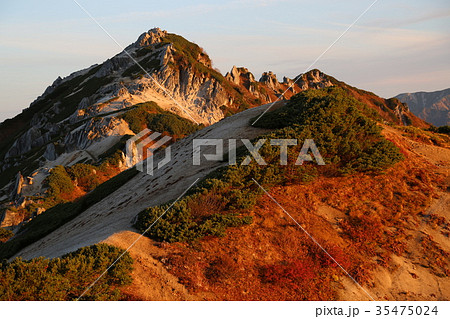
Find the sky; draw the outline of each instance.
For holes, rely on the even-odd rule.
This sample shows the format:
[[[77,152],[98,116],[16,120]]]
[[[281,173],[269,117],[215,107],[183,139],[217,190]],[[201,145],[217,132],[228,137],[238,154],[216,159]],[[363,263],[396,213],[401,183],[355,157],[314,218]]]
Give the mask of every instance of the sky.
[[[383,97],[391,97],[403,92],[434,91],[450,87],[450,0],[378,0],[365,15],[340,38],[342,34],[375,0],[329,0],[315,1],[307,0],[177,1],[156,1],[144,0],[115,1],[101,0],[97,1],[77,0],[123,48],[135,41],[143,32],[156,27],[181,35],[205,49],[213,61],[213,65],[224,74],[234,65],[247,67],[258,79],[264,71],[273,71],[281,81],[284,75],[292,78],[306,70],[331,44],[336,43],[310,68],[316,68],[349,84],[375,93]],[[0,121],[18,114],[40,95],[59,76],[64,77],[75,71],[100,63],[120,52],[121,48],[72,0],[0,0]]]

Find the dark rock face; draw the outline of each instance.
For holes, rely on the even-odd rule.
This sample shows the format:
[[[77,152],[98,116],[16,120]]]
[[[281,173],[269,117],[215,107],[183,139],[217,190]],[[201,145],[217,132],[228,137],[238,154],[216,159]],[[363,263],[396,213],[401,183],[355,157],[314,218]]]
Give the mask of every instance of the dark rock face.
[[[45,152],[43,156],[46,160],[51,161],[52,161],[56,160],[58,156],[57,155],[56,149],[54,144],[53,143],[49,143],[46,148]]]
[[[16,199],[20,198],[21,192],[22,194],[22,190],[24,183],[24,179],[21,173],[19,172],[16,177],[14,185],[11,193],[11,197],[12,199]]]
[[[31,127],[29,130],[18,139],[16,141],[8,152],[6,153],[5,158],[14,157],[22,155],[30,151],[34,148],[40,147],[44,145],[50,141],[50,135],[48,132],[43,134],[39,128],[35,127]]]

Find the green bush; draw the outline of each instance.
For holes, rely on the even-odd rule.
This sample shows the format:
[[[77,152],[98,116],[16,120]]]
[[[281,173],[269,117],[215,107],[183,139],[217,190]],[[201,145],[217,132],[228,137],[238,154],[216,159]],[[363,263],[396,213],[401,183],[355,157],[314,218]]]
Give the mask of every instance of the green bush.
[[[50,259],[38,258],[27,261],[17,258],[9,263],[5,261],[0,264],[0,300],[5,301],[68,301],[75,300],[119,257],[124,251],[118,248],[104,244],[100,244],[79,249],[60,258]],[[125,253],[117,263],[112,266],[84,296],[81,300],[119,300],[123,297],[118,287],[130,284],[132,280],[131,275],[133,260],[129,254]]]
[[[450,135],[450,127],[449,125],[445,125],[445,126],[438,127],[436,131],[437,133]]]
[[[146,102],[137,105],[131,110],[120,116],[129,124],[130,129],[136,134],[146,128],[162,133],[166,132],[171,135],[181,137],[188,135],[203,127],[202,126],[197,125],[186,119],[174,114],[171,112],[162,110],[155,102]]]
[[[100,185],[105,176],[112,177],[119,171],[117,167],[123,159],[123,152],[121,151],[125,146],[127,136],[119,141],[112,149],[104,153],[100,159],[101,164],[95,165],[80,163],[68,167],[58,166],[52,169],[48,177],[46,178],[45,183],[48,188],[45,196],[39,206],[48,209],[53,207],[60,203],[64,203],[71,199],[71,194],[77,185],[83,192],[89,193]],[[110,170],[111,167],[116,167],[115,171]]]
[[[243,216],[233,213],[224,215],[220,214],[214,214],[200,218],[196,218],[191,212],[191,209],[188,207],[190,202],[196,200],[195,196],[189,196],[174,204],[169,211],[170,203],[164,205],[148,208],[139,214],[135,227],[142,233],[149,229],[146,235],[151,238],[159,241],[174,242],[187,242],[200,239],[206,236],[217,236],[221,237],[225,236],[225,232],[228,227],[236,227],[250,224],[252,220],[251,216]]]
[[[183,37],[178,35],[169,33],[162,39],[162,44],[172,44],[176,51],[176,53],[186,58],[191,65],[195,65],[200,55],[203,55],[204,59],[206,59],[211,62],[204,52],[198,45],[187,40]]]
[[[57,166],[52,169],[49,175],[46,180],[46,184],[50,187],[48,192],[50,197],[59,198],[61,194],[65,193],[69,193],[74,190],[74,186],[70,177],[66,169],[62,166]]]
[[[190,134],[198,130],[198,126],[195,125],[189,121],[176,115],[172,113],[168,113],[166,114],[152,114],[147,116],[147,127],[153,131],[162,132],[167,132],[171,135],[181,136],[185,136]]]
[[[88,164],[79,163],[65,169],[70,177],[72,181],[76,181],[79,187],[81,187],[84,191],[89,192],[96,188],[100,183],[99,178],[96,173],[99,168],[95,166]]]
[[[397,147],[381,135],[381,129],[377,123],[364,114],[366,110],[365,106],[350,95],[345,90],[335,87],[331,87],[326,89],[305,91],[295,96],[284,106],[264,116],[255,124],[259,127],[279,129],[266,137],[271,138],[293,138],[303,141],[307,139],[313,139],[320,151],[326,163],[333,166],[336,174],[349,174],[357,172],[379,172],[399,161],[403,158]],[[298,153],[299,148],[292,148],[293,154]],[[272,153],[269,146],[264,146],[268,153]]]
[[[93,174],[93,172],[96,168],[95,166],[88,164],[79,163],[67,168],[66,170],[72,180],[85,178]]]
[[[8,240],[14,236],[13,232],[4,228],[0,228],[0,243],[8,241]]]

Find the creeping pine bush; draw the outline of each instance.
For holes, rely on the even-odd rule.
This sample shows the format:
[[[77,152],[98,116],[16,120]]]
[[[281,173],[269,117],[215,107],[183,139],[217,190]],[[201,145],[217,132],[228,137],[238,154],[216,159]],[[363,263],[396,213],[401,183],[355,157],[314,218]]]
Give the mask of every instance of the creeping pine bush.
[[[170,209],[168,204],[150,208],[140,213],[135,227],[144,232],[151,224],[168,209],[167,213],[152,226],[147,235],[152,238],[171,242],[178,241],[188,241],[208,236],[222,236],[227,227],[239,226],[251,223],[251,218],[245,212],[256,204],[257,199],[262,193],[260,188],[254,183],[253,178],[266,187],[296,183],[309,183],[321,174],[336,176],[351,174],[359,172],[370,173],[379,173],[402,159],[402,155],[394,145],[383,137],[375,121],[366,116],[365,106],[348,94],[345,90],[338,88],[329,88],[320,90],[309,90],[296,95],[284,106],[262,117],[256,124],[260,127],[274,129],[274,131],[258,138],[267,140],[259,152],[268,165],[260,165],[253,161],[248,165],[231,165],[219,169],[209,175],[181,201],[177,203]],[[323,168],[311,163],[295,165],[303,143],[307,139],[313,139],[327,165]],[[297,139],[300,145],[288,147],[288,165],[280,165],[280,147],[269,145],[272,139]],[[202,197],[213,195],[224,204],[215,213],[213,208],[209,215],[198,212]],[[238,158],[237,164],[250,154],[245,148],[237,149]],[[220,211],[232,212],[227,215],[221,215]]]
[[[328,170],[333,167],[335,174],[350,174],[358,172],[379,172],[391,166],[402,159],[402,155],[396,146],[381,135],[381,129],[375,121],[363,114],[367,112],[365,105],[358,101],[341,88],[331,87],[326,89],[316,90],[309,90],[296,95],[284,106],[262,117],[255,125],[265,128],[279,129],[268,136],[272,138],[296,138],[301,141],[310,138],[314,140],[328,166]],[[298,149],[292,148],[298,153]]]
[[[176,136],[180,137],[188,135],[196,131],[202,127],[193,123],[190,121],[168,111],[165,111],[158,106],[155,102],[146,102],[137,105],[132,109],[120,116],[129,124],[131,130],[136,134],[146,128],[162,133],[165,132],[172,136]]]
[[[4,228],[0,228],[0,243],[5,242],[10,239],[10,238],[14,236],[13,232]]]
[[[54,207],[58,204],[67,202],[73,199],[71,195],[77,186],[83,192],[88,193],[100,186],[105,179],[114,177],[120,171],[117,167],[122,159],[122,153],[118,148],[113,152],[108,152],[103,155],[102,162],[97,166],[83,163],[79,163],[69,167],[59,166],[52,169],[45,182],[48,187],[47,193],[43,203],[40,206],[48,209]],[[125,143],[121,141],[120,146]]]
[[[65,169],[73,181],[76,181],[78,186],[84,190],[84,191],[89,192],[94,189],[101,184],[99,176],[96,173],[98,168],[92,165],[88,164],[79,163]]]
[[[172,208],[168,210],[171,204],[168,204],[149,208],[139,214],[137,222],[135,226],[141,232],[148,230],[147,236],[159,241],[174,242],[186,242],[195,240],[207,236],[213,236],[224,237],[227,227],[236,227],[246,225],[252,222],[251,216],[241,216],[237,214],[214,214],[197,218],[191,213],[191,209],[188,207],[189,201],[195,201],[195,196],[190,196],[174,204]],[[162,218],[158,220],[159,216],[163,216]]]
[[[450,135],[450,127],[449,125],[445,125],[445,126],[438,127],[436,130],[437,133],[445,134]]]
[[[27,261],[17,258],[9,263],[5,261],[0,264],[0,300],[5,301],[67,301],[76,300],[85,290],[94,281],[122,254],[124,250],[105,244],[101,244],[79,249],[60,258],[50,259],[38,258]],[[131,275],[133,260],[127,252],[103,277],[84,295],[83,300],[118,300],[123,299],[123,295],[118,288],[131,283],[132,279]]]
[[[51,174],[48,176],[46,181],[49,187],[49,196],[52,197],[59,198],[61,194],[65,193],[69,193],[74,190],[74,186],[70,177],[66,170],[63,166],[57,166],[51,170]]]

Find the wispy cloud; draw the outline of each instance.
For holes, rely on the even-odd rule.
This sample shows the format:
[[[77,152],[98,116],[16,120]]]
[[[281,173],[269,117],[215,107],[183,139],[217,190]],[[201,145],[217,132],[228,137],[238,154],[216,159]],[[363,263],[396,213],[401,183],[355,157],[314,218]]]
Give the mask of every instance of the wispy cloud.
[[[403,27],[413,26],[420,23],[438,20],[445,19],[450,17],[450,8],[446,8],[438,10],[435,10],[431,8],[431,9],[424,11],[415,12],[411,15],[403,16],[399,16],[394,19],[390,18],[383,17],[379,17],[375,19],[372,19],[362,25],[369,26],[379,26],[392,27],[396,28]],[[450,29],[450,23],[447,19],[447,25]]]

